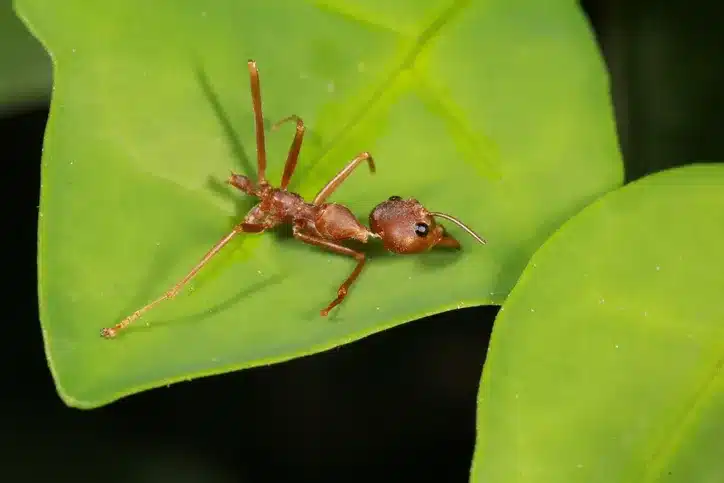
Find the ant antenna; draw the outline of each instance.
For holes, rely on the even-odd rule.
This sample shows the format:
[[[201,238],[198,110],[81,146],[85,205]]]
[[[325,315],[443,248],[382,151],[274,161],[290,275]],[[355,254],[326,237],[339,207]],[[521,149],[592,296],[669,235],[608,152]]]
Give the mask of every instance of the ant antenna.
[[[471,229],[462,222],[456,218],[450,215],[444,213],[436,212],[430,212],[430,215],[443,218],[452,222],[467,232],[481,244],[485,244],[488,242],[477,234]]]

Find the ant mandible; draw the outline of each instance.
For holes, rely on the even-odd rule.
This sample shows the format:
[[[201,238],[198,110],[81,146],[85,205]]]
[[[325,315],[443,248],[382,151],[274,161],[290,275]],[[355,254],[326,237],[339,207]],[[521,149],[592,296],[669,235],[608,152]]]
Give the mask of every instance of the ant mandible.
[[[404,199],[395,195],[376,206],[369,215],[370,229],[361,224],[348,208],[340,204],[325,202],[358,165],[367,160],[371,173],[375,172],[374,160],[367,151],[359,154],[321,189],[310,204],[299,195],[286,190],[296,166],[305,130],[303,120],[294,114],[272,125],[272,131],[287,121],[296,121],[296,132],[290,147],[279,188],[272,187],[266,179],[266,156],[259,74],[255,61],[249,60],[248,65],[256,134],[258,172],[256,185],[248,176],[232,173],[227,182],[250,196],[256,196],[260,201],[248,213],[242,222],[216,244],[187,275],[161,296],[133,313],[114,326],[102,329],[101,335],[106,338],[114,337],[144,313],[164,300],[173,298],[200,270],[205,264],[239,233],[260,233],[283,224],[292,224],[294,237],[305,243],[355,258],[358,264],[338,289],[337,297],[320,313],[324,317],[345,298],[351,285],[358,277],[366,262],[364,253],[348,248],[339,242],[353,239],[365,243],[371,238],[380,239],[385,249],[396,254],[409,254],[422,252],[436,246],[460,249],[460,243],[436,223],[433,217],[444,218],[458,225],[483,245],[486,241],[457,219],[447,214],[429,211],[414,198]]]

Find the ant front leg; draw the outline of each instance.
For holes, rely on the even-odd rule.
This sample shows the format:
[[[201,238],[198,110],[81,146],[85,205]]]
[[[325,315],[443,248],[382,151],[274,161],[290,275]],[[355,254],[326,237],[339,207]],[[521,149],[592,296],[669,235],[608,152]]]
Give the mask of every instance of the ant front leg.
[[[282,177],[280,187],[282,190],[286,190],[296,167],[305,131],[305,127],[302,119],[294,114],[279,121],[273,125],[271,129],[275,130],[282,124],[292,120],[296,121],[296,131],[289,150]]]
[[[365,264],[366,260],[364,253],[353,250],[338,243],[334,242],[315,236],[303,233],[296,225],[293,230],[294,237],[305,243],[326,249],[332,252],[352,257],[357,260],[357,265],[351,274],[342,284],[339,288],[337,298],[330,303],[327,307],[319,313],[323,316],[327,316],[332,309],[343,301],[347,294],[349,289],[361,272]]]
[[[375,165],[372,156],[367,152],[363,152],[358,155],[351,161],[333,178],[323,187],[315,197],[313,201],[313,205],[321,205],[332,194],[360,163],[364,161],[368,161],[370,170],[371,173],[375,173]]]

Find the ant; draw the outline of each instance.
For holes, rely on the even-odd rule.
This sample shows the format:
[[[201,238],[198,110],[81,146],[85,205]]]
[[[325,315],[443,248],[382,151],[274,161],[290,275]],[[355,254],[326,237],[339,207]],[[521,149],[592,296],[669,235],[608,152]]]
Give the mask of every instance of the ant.
[[[395,195],[376,206],[369,215],[370,228],[363,226],[347,207],[336,203],[325,203],[329,196],[335,191],[357,166],[367,161],[371,172],[375,172],[374,160],[367,151],[359,154],[318,192],[311,203],[306,202],[300,195],[286,190],[296,166],[306,126],[300,117],[292,115],[272,125],[272,131],[287,121],[296,121],[296,132],[290,147],[279,188],[272,187],[266,179],[266,154],[259,75],[255,60],[248,63],[256,134],[257,154],[257,183],[253,182],[248,176],[232,173],[226,182],[248,195],[256,197],[260,200],[234,229],[214,245],[211,249],[187,275],[161,296],[133,313],[114,326],[102,329],[101,337],[112,338],[149,310],[164,300],[174,298],[187,282],[195,276],[205,264],[239,233],[260,233],[283,224],[292,224],[294,237],[305,243],[354,258],[358,263],[351,274],[340,286],[336,298],[320,313],[324,317],[345,298],[351,285],[358,277],[366,262],[365,254],[342,245],[340,241],[355,240],[366,244],[370,238],[380,239],[385,249],[396,254],[409,254],[422,252],[436,246],[460,249],[460,243],[436,223],[434,217],[446,219],[458,225],[483,245],[486,241],[457,219],[447,214],[429,211],[414,198],[404,199]]]

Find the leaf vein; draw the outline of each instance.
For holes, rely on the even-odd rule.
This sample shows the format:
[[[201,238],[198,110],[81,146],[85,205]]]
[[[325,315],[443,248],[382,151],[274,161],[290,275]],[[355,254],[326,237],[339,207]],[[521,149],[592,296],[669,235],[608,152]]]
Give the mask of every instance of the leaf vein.
[[[695,423],[694,419],[697,411],[711,395],[712,389],[717,378],[721,376],[724,365],[724,354],[721,354],[705,381],[691,399],[671,430],[663,439],[651,456],[646,467],[646,473],[643,481],[658,481],[661,474],[664,470],[666,463],[679,445],[687,430]]]
[[[454,0],[450,5],[433,18],[429,25],[417,36],[414,45],[404,57],[398,67],[393,69],[381,84],[374,90],[372,94],[351,117],[349,121],[344,124],[321,151],[315,160],[310,161],[303,170],[297,174],[297,179],[301,185],[306,181],[307,177],[326,161],[327,156],[341,141],[347,132],[353,130],[355,126],[361,123],[365,116],[382,98],[395,82],[399,78],[403,75],[405,71],[411,69],[416,60],[435,37],[439,36],[441,31],[450,25],[455,17],[473,1],[471,0]]]

